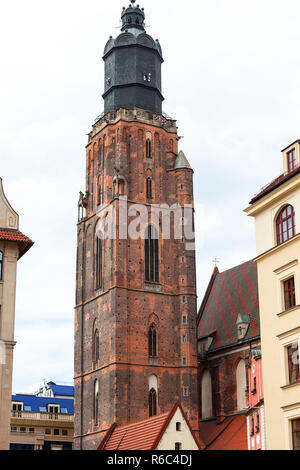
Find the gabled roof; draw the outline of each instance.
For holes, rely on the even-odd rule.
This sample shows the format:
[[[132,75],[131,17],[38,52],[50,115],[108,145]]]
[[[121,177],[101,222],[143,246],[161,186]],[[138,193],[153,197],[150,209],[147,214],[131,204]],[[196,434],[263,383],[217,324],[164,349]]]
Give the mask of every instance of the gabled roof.
[[[292,178],[300,173],[300,166],[298,165],[297,165],[294,170],[291,171],[287,173],[282,174],[271,182],[261,189],[261,191],[252,198],[249,204],[253,204],[264,197],[264,196],[268,194]]]
[[[67,414],[74,414],[74,400],[68,399],[55,398],[47,397],[40,397],[33,395],[27,395],[17,394],[12,396],[12,402],[22,402],[24,406],[30,407],[32,412],[37,412],[37,413],[41,412],[40,408],[46,408],[48,413],[48,405],[54,404],[59,404],[61,409],[65,408],[67,410]]]
[[[17,242],[19,246],[20,249],[19,254],[19,259],[29,250],[34,243],[34,242],[25,235],[18,230],[12,229],[0,228],[0,240],[12,242]]]
[[[180,408],[182,414],[200,450],[201,446],[193,432],[180,404],[176,404],[170,412],[149,418],[138,422],[123,426],[119,426],[115,423],[110,428],[99,445],[98,450],[155,450],[168,426],[177,409]]]
[[[214,271],[200,309],[198,317],[198,339],[204,338],[215,332],[213,341],[208,352],[211,352],[217,349],[232,346],[240,342],[237,336],[237,327],[236,323],[239,313],[244,318],[249,318],[249,328],[243,342],[260,336],[257,273],[256,263],[252,261],[247,262],[221,273],[216,268]]]
[[[246,415],[239,415],[237,416],[225,417],[219,425],[217,420],[206,421],[200,422],[200,435],[205,444],[205,450],[248,450]]]

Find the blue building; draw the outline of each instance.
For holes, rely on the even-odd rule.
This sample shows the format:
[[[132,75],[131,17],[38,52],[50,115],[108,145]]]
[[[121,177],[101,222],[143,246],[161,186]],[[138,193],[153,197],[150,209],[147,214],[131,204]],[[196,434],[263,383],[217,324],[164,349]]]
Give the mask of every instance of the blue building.
[[[74,386],[60,385],[53,382],[49,382],[35,394],[17,394],[12,396],[11,417],[10,450],[72,450],[73,446],[74,422]]]

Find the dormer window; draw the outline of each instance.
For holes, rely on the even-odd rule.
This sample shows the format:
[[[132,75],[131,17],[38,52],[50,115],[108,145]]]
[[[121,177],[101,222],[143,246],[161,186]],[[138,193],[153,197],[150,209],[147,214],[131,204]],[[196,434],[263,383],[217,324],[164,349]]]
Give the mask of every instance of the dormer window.
[[[296,167],[296,153],[295,148],[293,149],[287,153],[287,158],[288,170],[289,172],[293,171]]]
[[[248,331],[250,323],[250,317],[247,315],[243,314],[239,314],[236,322],[237,332],[237,336],[239,340],[240,340],[244,339]]]

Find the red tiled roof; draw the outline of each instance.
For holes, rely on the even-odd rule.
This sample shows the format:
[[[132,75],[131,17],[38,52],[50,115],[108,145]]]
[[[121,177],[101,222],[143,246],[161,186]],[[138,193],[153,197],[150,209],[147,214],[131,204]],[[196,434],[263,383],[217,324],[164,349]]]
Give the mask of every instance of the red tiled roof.
[[[300,172],[300,167],[298,164],[295,169],[287,173],[282,174],[271,182],[261,189],[261,191],[252,198],[250,202],[251,206],[253,204],[264,196],[269,193],[273,190],[278,187],[285,182],[292,178],[292,177]]]
[[[204,338],[208,336],[214,336],[213,341],[208,352],[211,352],[217,349],[232,346],[239,343],[237,332],[236,322],[239,314],[249,317],[249,328],[244,339],[245,341],[260,336],[259,308],[258,299],[257,268],[256,263],[252,261],[248,262],[220,273],[215,269],[200,308],[198,319],[198,338]]]
[[[176,411],[179,406],[185,418],[184,413],[180,405],[176,404],[170,412],[166,413],[124,426],[117,426],[117,424],[113,424],[102,440],[97,450],[155,450]],[[190,428],[190,429],[197,444],[200,448],[201,446],[197,439]],[[188,425],[189,425],[188,419],[186,420]]]
[[[6,241],[17,242],[19,242],[18,243],[20,247],[19,258],[25,254],[30,248],[34,243],[34,242],[25,235],[19,231],[17,230],[0,228],[0,240]]]
[[[237,415],[239,416],[228,417],[220,424],[218,424],[217,420],[201,422],[200,425],[200,435],[205,444],[205,450],[248,450],[246,415]]]

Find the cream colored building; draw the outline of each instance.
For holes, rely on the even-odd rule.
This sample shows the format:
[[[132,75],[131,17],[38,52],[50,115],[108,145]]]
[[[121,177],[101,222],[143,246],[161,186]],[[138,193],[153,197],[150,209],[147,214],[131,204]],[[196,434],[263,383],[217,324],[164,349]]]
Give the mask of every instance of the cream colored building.
[[[17,261],[32,245],[34,243],[19,231],[19,218],[17,214],[10,205],[4,194],[2,183],[2,179],[0,177],[0,450],[9,450],[10,422],[11,402],[13,359],[13,351],[15,344],[14,337],[15,315],[15,304]]]
[[[299,364],[300,330],[300,141],[296,141],[283,150],[283,174],[267,186],[257,195],[252,199],[251,204],[246,210],[247,214],[255,218],[259,297],[261,329],[262,361],[265,407],[266,441],[267,450],[284,450],[300,449],[300,387]]]

